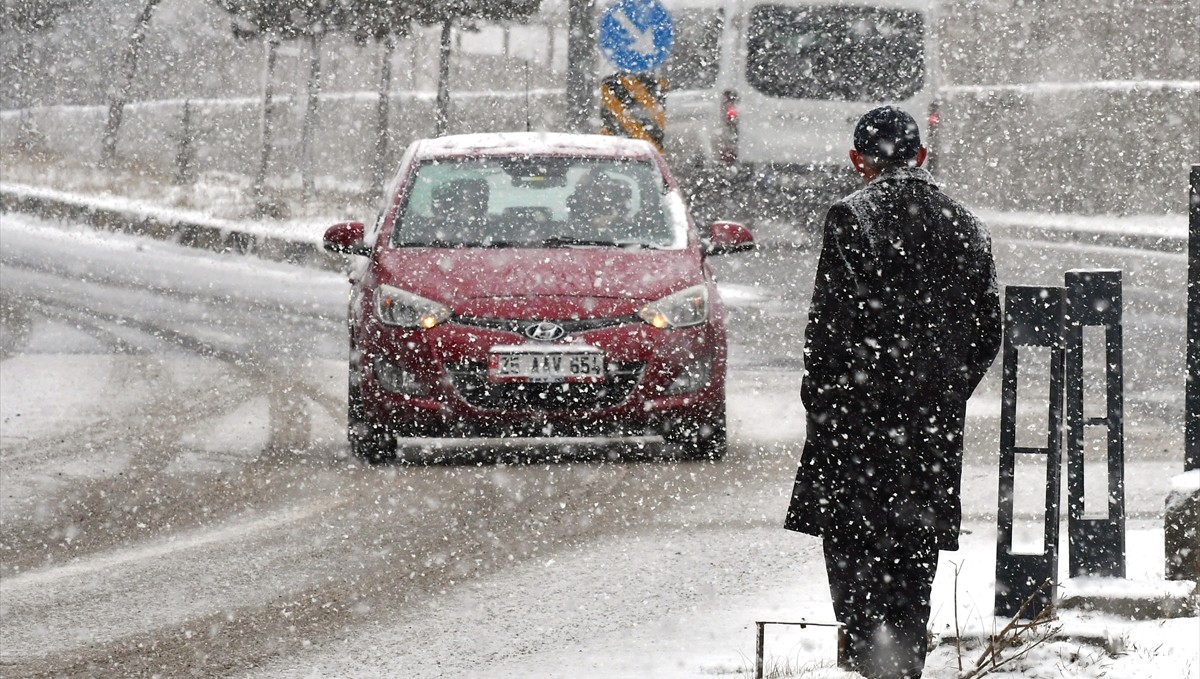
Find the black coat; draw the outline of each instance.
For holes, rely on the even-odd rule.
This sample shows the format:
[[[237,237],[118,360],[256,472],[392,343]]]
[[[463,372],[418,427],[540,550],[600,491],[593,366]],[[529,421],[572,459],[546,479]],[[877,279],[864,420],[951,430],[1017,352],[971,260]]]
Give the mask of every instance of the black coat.
[[[1001,343],[1001,316],[990,239],[982,224],[962,206],[942,193],[925,170],[905,168],[886,172],[864,188],[833,205],[827,214],[805,342],[802,400],[808,413],[807,437],[784,527],[819,536],[835,531],[865,534],[884,529],[927,533],[939,549],[956,549],[961,518],[960,487],[966,401],[996,356]]]

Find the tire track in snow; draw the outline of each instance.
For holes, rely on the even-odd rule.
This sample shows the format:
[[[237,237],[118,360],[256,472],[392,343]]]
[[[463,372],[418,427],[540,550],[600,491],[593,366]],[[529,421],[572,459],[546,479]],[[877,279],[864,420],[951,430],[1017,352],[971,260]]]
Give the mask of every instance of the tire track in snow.
[[[466,586],[484,576],[543,559],[603,536],[637,533],[659,513],[717,492],[726,481],[723,472],[739,473],[737,466],[699,462],[617,463],[589,462],[564,465],[354,468],[318,475],[314,483],[341,488],[347,501],[320,515],[319,523],[299,529],[316,551],[300,551],[287,570],[318,575],[308,586],[167,625],[53,651],[46,655],[10,657],[8,662],[24,676],[75,676],[83,674],[148,674],[167,667],[174,673],[226,674],[353,632],[356,626],[435,600],[443,593]],[[223,554],[233,546],[216,543],[206,558],[235,564]]]
[[[218,473],[184,479],[170,473],[169,466],[180,457],[178,443],[186,430],[241,408],[250,398],[268,397],[270,434],[261,459],[251,459],[242,474],[318,453],[330,458],[329,450],[312,450],[307,404],[312,403],[332,414],[344,411],[344,405],[300,380],[284,380],[236,352],[225,350],[175,330],[48,297],[36,296],[32,301],[42,313],[81,326],[117,350],[129,350],[134,345],[118,332],[134,331],[174,345],[193,355],[214,359],[256,379],[248,383],[222,384],[223,399],[213,399],[211,381],[189,389],[171,382],[160,364],[149,360],[139,365],[159,368],[158,380],[127,363],[123,376],[116,376],[115,392],[131,384],[151,389],[157,396],[127,411],[114,413],[92,431],[85,427],[27,446],[18,454],[6,454],[6,476],[19,461],[28,464],[62,456],[62,441],[77,437],[87,442],[74,457],[87,459],[95,451],[124,451],[130,457],[115,476],[90,480],[41,505],[39,521],[24,525],[8,520],[0,534],[0,562],[7,568],[26,568],[38,561],[64,559],[108,547],[113,541],[148,537],[160,530],[196,525],[224,514],[269,503],[250,492],[230,492]],[[199,503],[206,510],[197,514],[191,505]],[[224,502],[211,501],[224,494]]]
[[[61,318],[73,320],[88,316],[117,326],[133,328],[155,339],[173,344],[192,354],[221,361],[240,371],[248,371],[267,385],[266,394],[287,394],[293,390],[324,408],[335,421],[344,417],[345,403],[330,396],[301,379],[287,379],[286,375],[293,373],[288,364],[243,348],[228,348],[219,346],[215,341],[173,328],[161,322],[145,320],[134,314],[106,312],[75,302],[69,302],[34,293],[29,297],[45,307],[59,309]],[[273,423],[272,427],[284,427],[297,416],[294,400],[278,399],[277,406],[281,411],[278,423]],[[290,432],[278,431],[271,438],[286,441],[292,436]],[[239,341],[242,337],[235,335],[228,338],[231,343]],[[250,314],[251,318],[263,318]]]
[[[20,303],[20,298],[12,294],[6,289],[0,289],[0,361],[6,360],[12,356],[16,349],[24,343],[29,334],[31,326],[31,320],[28,313]]]

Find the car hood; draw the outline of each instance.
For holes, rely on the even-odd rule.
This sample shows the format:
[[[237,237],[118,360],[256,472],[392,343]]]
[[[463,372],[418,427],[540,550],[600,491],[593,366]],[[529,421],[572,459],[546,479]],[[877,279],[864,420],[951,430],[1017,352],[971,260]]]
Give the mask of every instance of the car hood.
[[[458,313],[470,313],[492,307],[504,300],[515,302],[530,298],[553,298],[561,301],[576,300],[599,311],[613,312],[628,304],[653,300],[703,281],[703,267],[698,249],[671,250],[563,247],[550,249],[454,249],[408,248],[388,249],[378,257],[377,280],[450,305]]]

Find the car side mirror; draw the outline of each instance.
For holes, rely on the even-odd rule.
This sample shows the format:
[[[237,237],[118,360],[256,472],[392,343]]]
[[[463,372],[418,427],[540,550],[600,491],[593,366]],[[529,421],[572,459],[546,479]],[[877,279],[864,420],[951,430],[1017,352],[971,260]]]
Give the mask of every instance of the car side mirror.
[[[716,221],[710,224],[708,240],[705,249],[705,255],[721,255],[749,251],[756,247],[750,231],[743,225],[739,223],[726,221]]]
[[[363,242],[365,228],[362,222],[342,222],[329,227],[325,232],[323,240],[324,249],[330,252],[353,255],[367,256],[371,255],[371,248]]]

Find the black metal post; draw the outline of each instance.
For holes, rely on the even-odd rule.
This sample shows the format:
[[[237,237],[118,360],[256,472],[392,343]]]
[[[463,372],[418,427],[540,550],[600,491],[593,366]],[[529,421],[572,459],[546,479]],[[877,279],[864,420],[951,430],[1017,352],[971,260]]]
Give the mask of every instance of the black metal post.
[[[275,70],[280,39],[277,33],[270,32],[264,37],[265,62],[263,78],[263,106],[260,124],[261,144],[259,159],[254,180],[253,189],[255,201],[255,210],[258,215],[265,215],[269,209],[265,194],[265,184],[272,151],[272,139],[274,112]]]
[[[1022,616],[1030,620],[1053,603],[1056,597],[1061,449],[1061,425],[1063,394],[1063,353],[1062,349],[1063,289],[1020,286],[1007,286],[1005,292],[1005,331],[1004,336],[996,572],[994,615],[1013,618],[1029,602]],[[1020,347],[1047,347],[1052,354],[1048,410],[1048,428],[1045,447],[1033,448],[1017,447],[1016,441],[1017,375]],[[1044,537],[1042,552],[1038,554],[1014,553],[1012,547],[1014,512],[1015,467],[1018,455],[1038,456],[1046,459]]]
[[[195,181],[195,159],[194,138],[192,118],[192,109],[189,98],[184,100],[181,120],[181,128],[176,158],[176,170],[172,182],[177,185],[186,185]]]
[[[1188,278],[1186,419],[1185,428],[1185,471],[1200,469],[1200,165],[1192,165],[1190,172],[1189,211],[1189,255]]]
[[[756,647],[756,662],[755,679],[762,679],[764,670],[765,623],[766,622],[758,621],[756,623],[757,628]]]
[[[845,624],[838,622],[812,622],[804,620],[801,621],[756,621],[757,632],[756,641],[756,662],[755,679],[764,679],[764,670],[765,628],[767,624],[774,625],[799,626],[802,630],[811,627],[832,627],[837,629],[840,636]]]
[[[1068,465],[1068,521],[1069,563],[1071,576],[1102,576],[1124,578],[1126,574],[1125,551],[1125,504],[1123,426],[1123,358],[1121,272],[1117,270],[1068,271],[1065,277],[1066,296],[1065,303],[1066,442]],[[1085,431],[1090,427],[1103,427],[1106,433],[1107,485],[1107,517],[1085,519]],[[1104,417],[1086,417],[1084,410],[1084,326],[1102,326],[1105,331],[1106,406]]]
[[[321,42],[324,35],[321,31],[315,30],[308,35],[310,66],[305,100],[306,106],[301,129],[300,169],[303,201],[307,202],[311,199],[315,190],[315,166],[317,153],[315,148],[314,135],[320,124],[319,120],[320,114]]]

